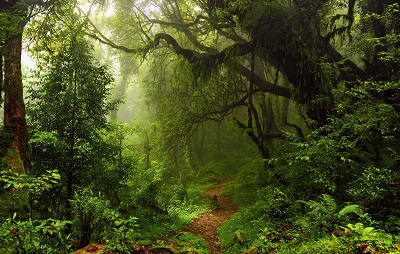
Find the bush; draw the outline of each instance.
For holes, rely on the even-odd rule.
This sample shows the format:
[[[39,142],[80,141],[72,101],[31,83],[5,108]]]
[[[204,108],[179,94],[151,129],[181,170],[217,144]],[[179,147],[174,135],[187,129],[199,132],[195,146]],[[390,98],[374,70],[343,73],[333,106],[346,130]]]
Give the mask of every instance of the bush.
[[[75,193],[74,199],[71,201],[73,205],[74,223],[73,222],[74,236],[78,236],[80,247],[86,247],[90,242],[103,243],[109,243],[111,249],[121,251],[127,251],[140,237],[137,230],[138,224],[137,225],[138,218],[133,216],[125,218],[117,211],[113,210],[110,206],[109,201],[104,198],[101,194],[95,195],[91,189],[81,189]]]
[[[400,217],[399,206],[400,208],[400,200],[397,198],[400,194],[400,176],[397,170],[393,170],[385,168],[379,168],[371,166],[364,170],[364,172],[353,182],[351,188],[347,191],[353,199],[358,203],[368,208],[369,213],[379,220],[384,220],[388,216]],[[395,228],[398,226],[393,225],[394,227],[386,223],[385,228],[391,232],[400,232],[399,228]]]
[[[11,218],[9,218],[3,222],[0,228],[0,253],[22,253],[26,254],[31,253],[66,253],[72,245],[69,242],[69,236],[65,233],[67,225],[72,223],[69,221],[62,221],[49,218],[44,220],[26,220],[22,221],[16,220],[16,214]]]
[[[111,225],[111,220],[112,212],[109,206],[109,202],[102,197],[101,194],[96,195],[89,189],[81,189],[76,191],[73,200],[71,200],[73,213],[74,223],[74,235],[78,237],[80,247],[84,247],[93,241],[96,242],[102,242],[102,238],[104,234],[109,228]]]

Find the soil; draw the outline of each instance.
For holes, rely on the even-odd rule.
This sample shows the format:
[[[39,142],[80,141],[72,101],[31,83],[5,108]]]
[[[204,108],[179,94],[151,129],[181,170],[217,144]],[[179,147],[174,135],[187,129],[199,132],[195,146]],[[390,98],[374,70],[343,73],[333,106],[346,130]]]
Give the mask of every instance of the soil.
[[[205,213],[201,215],[196,219],[183,231],[188,232],[201,237],[204,238],[209,245],[210,251],[212,254],[217,253],[223,253],[218,237],[217,232],[218,227],[225,221],[231,219],[234,214],[238,211],[238,207],[227,197],[221,195],[220,193],[223,188],[227,183],[224,183],[219,185],[205,190],[204,196],[211,200],[215,199],[215,195],[217,198],[217,207],[214,211]]]

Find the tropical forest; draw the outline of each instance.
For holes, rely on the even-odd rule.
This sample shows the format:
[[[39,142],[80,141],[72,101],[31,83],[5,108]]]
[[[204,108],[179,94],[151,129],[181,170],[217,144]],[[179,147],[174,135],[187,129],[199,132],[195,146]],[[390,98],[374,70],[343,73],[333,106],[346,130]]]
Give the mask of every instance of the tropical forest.
[[[396,0],[0,0],[0,254],[129,254],[133,253],[190,254],[256,254],[367,254],[400,253],[400,3]]]

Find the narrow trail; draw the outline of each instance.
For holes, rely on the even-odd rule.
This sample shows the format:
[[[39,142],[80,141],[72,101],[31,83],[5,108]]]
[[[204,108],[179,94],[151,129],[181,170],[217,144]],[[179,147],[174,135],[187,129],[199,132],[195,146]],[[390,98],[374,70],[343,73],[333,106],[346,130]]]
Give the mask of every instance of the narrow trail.
[[[192,221],[190,225],[183,231],[189,232],[200,237],[204,238],[209,245],[212,254],[219,253],[223,253],[217,234],[217,230],[220,225],[225,221],[231,219],[233,215],[238,211],[238,207],[228,198],[219,194],[223,188],[227,183],[223,183],[219,185],[205,190],[204,195],[207,198],[211,200],[215,197],[213,196],[216,195],[218,200],[217,203],[217,207],[214,211],[205,213],[201,215],[196,219]]]
[[[211,254],[218,254],[223,253],[217,234],[218,227],[225,221],[231,219],[233,215],[238,211],[238,207],[228,198],[220,194],[225,185],[230,182],[226,182],[214,187],[209,188],[204,191],[204,196],[213,201],[215,194],[217,197],[217,207],[214,211],[205,213],[201,215],[190,223],[185,229],[180,230],[180,232],[188,232],[201,237],[208,243]],[[106,247],[100,244],[91,244],[83,248],[75,251],[74,254],[108,253],[115,253],[106,249]],[[141,253],[145,254],[154,253],[175,253],[170,250],[165,248],[156,248],[154,249],[150,246],[144,246],[136,245],[136,246],[132,253]]]

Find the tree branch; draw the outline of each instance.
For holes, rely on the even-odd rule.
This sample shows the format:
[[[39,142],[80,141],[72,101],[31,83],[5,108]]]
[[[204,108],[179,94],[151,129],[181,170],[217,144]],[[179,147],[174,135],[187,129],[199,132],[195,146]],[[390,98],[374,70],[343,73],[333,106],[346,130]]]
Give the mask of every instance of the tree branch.
[[[189,23],[185,23],[169,22],[161,20],[155,19],[148,19],[148,22],[162,25],[174,27],[183,27],[187,28],[195,25],[201,20],[210,20],[210,18],[202,15],[198,15],[195,20]]]
[[[260,77],[256,75],[254,75],[254,80],[255,84],[259,89],[261,91],[268,93],[270,93],[287,98],[291,98],[292,96],[292,92],[290,88],[279,86],[267,81]],[[236,62],[233,62],[234,69],[240,74],[245,77],[246,77],[246,79],[250,80],[251,76],[251,71],[243,65]]]

